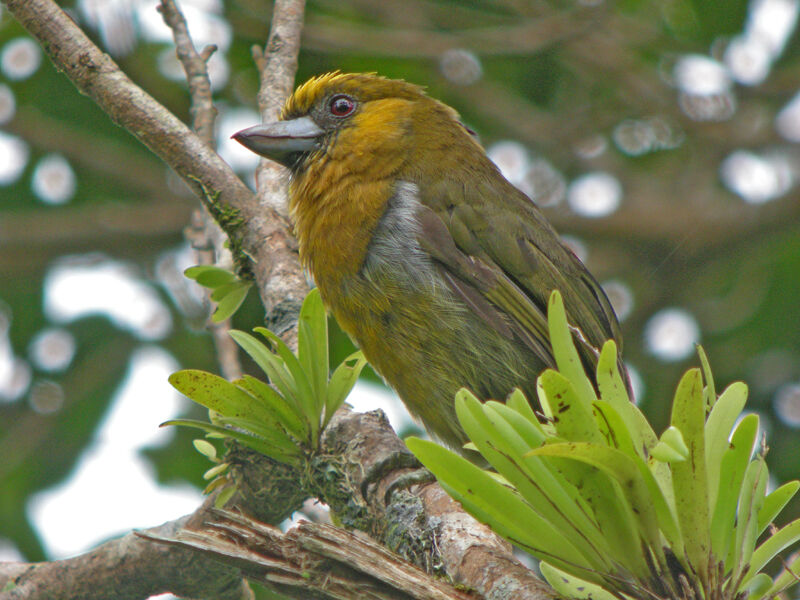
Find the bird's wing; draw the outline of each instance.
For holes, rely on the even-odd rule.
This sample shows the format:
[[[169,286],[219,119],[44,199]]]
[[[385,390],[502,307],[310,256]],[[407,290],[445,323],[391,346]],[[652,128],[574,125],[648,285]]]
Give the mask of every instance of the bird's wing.
[[[465,252],[457,246],[452,235],[439,215],[427,206],[423,206],[416,214],[420,228],[419,240],[422,247],[435,261],[450,289],[470,306],[472,310],[496,330],[509,338],[516,336],[523,340],[544,363],[551,366],[555,365],[548,341],[546,312],[529,300],[526,295],[494,262]]]
[[[420,187],[420,197],[423,207],[418,215],[420,226],[420,244],[437,262],[453,290],[499,331],[517,334],[546,364],[553,365],[546,320],[547,303],[552,290],[558,289],[563,296],[570,324],[577,329],[575,337],[581,346],[585,357],[595,364],[597,352],[605,340],[613,338],[621,345],[618,322],[609,301],[599,284],[572,252],[563,245],[554,230],[528,198],[498,174],[496,178],[482,178],[478,181],[440,181]]]

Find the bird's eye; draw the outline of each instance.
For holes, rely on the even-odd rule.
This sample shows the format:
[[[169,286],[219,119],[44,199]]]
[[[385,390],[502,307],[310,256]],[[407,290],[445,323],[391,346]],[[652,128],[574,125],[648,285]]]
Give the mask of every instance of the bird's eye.
[[[331,114],[337,117],[345,117],[351,114],[354,110],[356,105],[353,99],[344,95],[337,95],[332,98],[329,103],[329,109]]]

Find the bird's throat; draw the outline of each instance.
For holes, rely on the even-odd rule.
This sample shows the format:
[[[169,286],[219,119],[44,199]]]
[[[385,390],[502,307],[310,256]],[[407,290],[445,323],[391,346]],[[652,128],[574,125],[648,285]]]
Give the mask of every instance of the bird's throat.
[[[346,177],[347,169],[330,161],[325,162],[294,178],[290,190],[290,206],[295,225],[295,232],[299,242],[301,262],[309,269],[319,287],[339,286],[343,278],[351,277],[358,273],[364,261],[372,235],[388,204],[392,191],[392,183],[386,179],[372,180],[365,178]]]

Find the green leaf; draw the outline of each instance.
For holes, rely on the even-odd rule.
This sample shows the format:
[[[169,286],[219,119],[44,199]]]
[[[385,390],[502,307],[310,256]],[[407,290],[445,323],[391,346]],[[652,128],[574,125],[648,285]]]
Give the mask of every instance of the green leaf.
[[[741,492],[743,478],[751,457],[758,429],[758,416],[753,413],[744,417],[737,426],[733,433],[729,446],[722,458],[720,468],[719,489],[711,523],[712,547],[715,556],[721,559],[727,557],[732,547],[733,538],[736,528],[736,511]],[[722,399],[716,404],[719,405]],[[733,565],[728,564],[729,568]]]
[[[193,440],[193,444],[196,450],[201,454],[205,456],[212,461],[217,461],[217,451],[215,446],[206,440],[198,439]]]
[[[577,460],[558,457],[540,457],[559,472],[557,473],[580,493],[575,503],[587,507],[586,512],[590,515],[609,550],[607,558],[613,561],[622,569],[633,573],[638,577],[645,577],[648,570],[643,553],[630,551],[632,540],[639,546],[641,541],[634,516],[619,483],[611,476],[594,466]],[[527,458],[534,459],[536,451],[532,451]]]
[[[686,457],[676,450],[667,444],[660,443],[652,449],[651,454],[652,458],[663,463],[668,463],[685,461]]]
[[[651,455],[658,460],[665,462],[678,462],[687,460],[689,456],[689,450],[684,441],[680,430],[671,425],[662,435],[655,447],[651,451]]]
[[[225,427],[206,422],[186,419],[175,419],[163,423],[159,426],[184,426],[199,429],[215,435],[220,438],[231,438],[236,440],[248,447],[281,462],[294,466],[299,466],[300,462],[300,454],[286,454],[265,440],[253,435]]]
[[[599,356],[597,366],[597,382],[602,400],[608,402],[619,415],[624,422],[635,450],[645,460],[658,442],[658,438],[646,418],[636,405],[631,402],[628,396],[626,387],[619,372],[616,344],[613,340],[609,340],[604,345]],[[650,468],[668,502],[674,507],[672,477],[668,464],[654,460],[650,460]]]
[[[229,334],[244,351],[251,357],[267,376],[272,384],[276,386],[288,405],[302,418],[306,418],[305,412],[301,408],[297,399],[298,393],[297,385],[282,358],[276,355],[254,336],[238,330],[230,330]]]
[[[696,347],[701,364],[703,376],[706,384],[704,391],[705,404],[708,411],[713,407],[717,400],[713,376],[707,356],[702,346],[698,345]]]
[[[748,581],[765,567],[767,563],[785,549],[799,542],[800,542],[800,518],[785,526],[772,535],[759,546],[752,555],[750,561],[750,571],[743,581],[743,585],[747,585]]]
[[[213,265],[200,265],[187,268],[183,274],[188,278],[192,279],[204,287],[213,289],[232,282],[236,281],[237,277],[233,272]]]
[[[298,357],[301,364],[310,381],[316,401],[316,414],[322,414],[325,401],[325,394],[329,373],[329,358],[327,317],[318,288],[314,288],[307,295],[302,305],[298,321]]]
[[[716,402],[708,416],[705,427],[706,458],[705,457],[709,490],[709,505],[713,511],[717,501],[716,494],[720,484],[722,457],[728,448],[730,435],[735,422],[739,417],[745,405],[748,393],[747,386],[741,382],[736,382],[727,387]]]
[[[794,496],[800,487],[800,481],[794,480],[784,484],[765,497],[764,503],[759,513],[758,522],[758,530],[759,536],[769,526],[786,505]]]
[[[290,437],[274,422],[266,422],[252,419],[236,417],[222,416],[218,418],[220,425],[229,425],[256,435],[284,454],[294,454],[301,455],[302,451],[297,442]]]
[[[623,416],[625,407],[629,405],[633,405],[629,399],[626,386],[619,372],[617,348],[614,340],[607,340],[602,347],[598,360],[596,372],[598,387],[602,399],[610,404]],[[631,431],[637,428],[629,425]]]
[[[618,600],[618,596],[610,592],[598,585],[576,577],[562,570],[556,568],[545,561],[540,561],[539,568],[542,575],[552,588],[562,596],[566,598],[577,600]]]
[[[765,596],[774,583],[771,577],[765,573],[758,573],[754,578],[750,579],[746,586],[743,586],[746,591],[748,600],[754,600]]]
[[[208,485],[203,489],[202,494],[207,495],[229,484],[230,480],[226,477],[217,477],[210,481]]]
[[[572,385],[578,397],[585,406],[590,406],[596,399],[594,388],[586,374],[573,340],[572,334],[568,323],[562,297],[557,289],[551,293],[548,305],[548,325],[553,353],[559,371]]]
[[[275,457],[301,453],[296,444],[285,432],[272,412],[247,391],[214,374],[193,370],[184,370],[172,374],[168,380],[174,387],[196,402],[218,413],[217,421],[237,426],[257,435],[271,449],[265,453]]]
[[[232,316],[239,308],[244,301],[251,286],[250,282],[243,282],[245,283],[228,284],[232,286],[231,290],[218,300],[217,308],[212,315],[212,321],[216,323],[222,322]],[[216,300],[214,297],[217,291],[228,287],[223,285],[212,293],[212,300]]]
[[[606,442],[599,429],[592,410],[592,404],[584,402],[576,392],[571,382],[557,371],[549,369],[541,374],[536,385],[540,392],[540,401],[545,412],[551,419],[558,435],[569,441],[582,441],[602,444]]]
[[[800,579],[800,554],[791,560],[787,566],[784,562],[784,569],[781,573],[775,580],[770,590],[761,597],[772,600],[789,588],[795,585]]]
[[[536,512],[515,492],[495,480],[488,474],[462,457],[432,442],[412,437],[405,441],[409,448],[425,466],[434,473],[446,491],[477,519],[489,525],[494,531],[537,557],[544,558],[563,569],[580,570],[589,581],[600,582],[600,577],[581,553],[564,537],[559,529],[554,527]]]
[[[531,451],[530,455],[558,457],[582,462],[595,468],[612,478],[618,483],[630,509],[629,516],[635,521],[637,530],[656,555],[661,554],[661,540],[656,512],[653,505],[654,500],[642,472],[633,459],[619,450],[602,445],[583,442],[566,442],[546,445]]]
[[[294,397],[298,406],[302,411],[311,426],[312,441],[316,444],[321,424],[321,414],[317,407],[317,400],[314,393],[310,378],[312,374],[307,372],[297,357],[280,337],[262,326],[253,329],[272,342],[276,350],[292,377],[297,391]]]
[[[608,426],[613,443],[611,445],[629,456],[638,469],[647,487],[651,502],[655,511],[659,526],[674,552],[682,563],[683,551],[683,541],[677,522],[674,505],[674,500],[671,495],[667,493],[671,488],[662,487],[642,456],[633,447],[628,431],[620,416],[609,403],[599,400],[595,404],[596,409],[603,417]],[[671,441],[671,435],[667,434],[667,439]]]
[[[359,377],[362,370],[367,363],[366,359],[361,351],[357,351],[345,359],[334,371],[327,386],[325,405],[325,416],[322,424],[323,428],[327,425],[331,418],[348,396]]]
[[[657,480],[654,474],[642,460],[637,457],[633,459],[638,468],[647,488],[661,531],[680,563],[686,568],[685,559],[685,547],[682,533],[679,526],[673,498],[666,493]]]
[[[558,473],[537,457],[523,457],[532,447],[503,416],[513,411],[504,406],[493,403],[484,405],[465,388],[456,394],[456,412],[462,427],[482,454],[507,480],[513,484],[537,513],[559,529],[570,542],[577,547],[586,548],[584,552],[596,569],[608,569],[611,565],[607,559],[609,549],[603,537],[587,514],[590,509],[580,498],[578,491]],[[535,446],[537,437],[528,430],[527,435],[533,435]]]
[[[210,299],[215,302],[219,302],[226,296],[243,287],[249,287],[249,283],[238,280],[235,280],[221,285],[213,290],[210,296]]]
[[[748,465],[742,484],[742,492],[740,496],[737,515],[736,534],[736,541],[732,560],[729,564],[733,566],[733,581],[737,580],[738,576],[751,566],[751,573],[755,572],[757,561],[751,561],[757,539],[758,514],[763,504],[768,476],[766,465],[762,456],[758,456],[755,460]]]
[[[214,478],[218,475],[228,470],[230,466],[228,463],[222,463],[214,466],[206,471],[203,475],[203,480],[210,480]]]
[[[230,485],[221,491],[215,499],[215,508],[220,509],[224,507],[227,502],[231,499],[238,489],[236,485]]]
[[[544,428],[534,412],[529,401],[523,392],[518,388],[514,388],[511,393],[507,398],[506,405],[524,417],[536,428],[544,435]]]
[[[672,425],[679,429],[689,451],[688,460],[671,464],[676,512],[683,536],[687,557],[702,581],[707,580],[709,555],[711,550],[709,505],[706,472],[704,437],[705,411],[701,375],[699,369],[691,369],[682,378],[678,386],[673,402],[672,415]]]
[[[594,412],[596,419],[600,424],[601,431],[606,440],[607,445],[619,449],[632,457],[642,458],[635,448],[629,431],[623,419],[610,403],[602,400],[599,400],[594,403]]]
[[[533,423],[518,412],[505,404],[494,401],[489,401],[483,405],[484,411],[489,410],[491,415],[495,415],[510,425],[526,446],[526,450],[538,447],[544,443],[546,438],[541,429],[536,427]]]
[[[189,369],[173,373],[167,380],[179,391],[194,401],[220,414],[228,417],[247,418],[256,421],[269,422],[273,421],[271,414],[256,399],[243,389],[217,375],[203,371]]]
[[[235,383],[249,391],[253,396],[261,401],[266,409],[271,412],[274,418],[292,435],[300,442],[309,442],[309,426],[301,417],[292,404],[288,402],[276,391],[266,383],[246,374],[241,380],[237,380]]]
[[[658,442],[655,433],[647,420],[635,404],[630,401],[625,384],[619,372],[616,344],[613,340],[607,340],[603,346],[597,364],[597,381],[601,399],[614,408],[624,422],[633,444],[639,453],[644,457],[643,448],[650,449]]]

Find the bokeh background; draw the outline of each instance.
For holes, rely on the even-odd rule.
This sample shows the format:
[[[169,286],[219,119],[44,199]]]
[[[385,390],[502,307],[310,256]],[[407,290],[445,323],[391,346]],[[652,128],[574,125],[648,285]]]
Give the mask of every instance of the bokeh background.
[[[704,345],[720,389],[734,380],[746,380],[751,390],[749,409],[760,414],[770,449],[768,462],[776,483],[800,476],[800,41],[797,34],[798,0],[547,1],[543,0],[309,0],[297,82],[327,70],[374,71],[427,86],[430,94],[456,107],[509,179],[529,193],[606,288],[620,316],[638,401],[660,431],[667,425],[670,398],[681,372],[698,363],[695,343]],[[0,12],[0,558],[34,560],[64,557],[84,550],[111,535],[190,513],[199,502],[206,460],[191,449],[192,432],[158,430],[161,421],[197,411],[168,388],[167,374],[181,367],[219,370],[205,324],[209,310],[201,292],[181,272],[197,261],[183,234],[196,203],[176,176],[71,86],[7,12]],[[219,151],[251,186],[255,158],[230,142],[231,133],[258,122],[254,99],[258,83],[249,48],[267,38],[272,4],[264,0],[185,0],[181,3],[197,46],[219,46],[209,65],[217,104]],[[125,72],[175,113],[188,121],[188,91],[169,34],[151,0],[76,0],[61,3],[89,35],[118,61]],[[355,395],[360,409],[383,405],[403,433],[415,427],[371,373]],[[260,325],[264,313],[253,293],[233,321],[240,330]],[[352,348],[339,333],[331,338],[335,355],[343,358]]]

